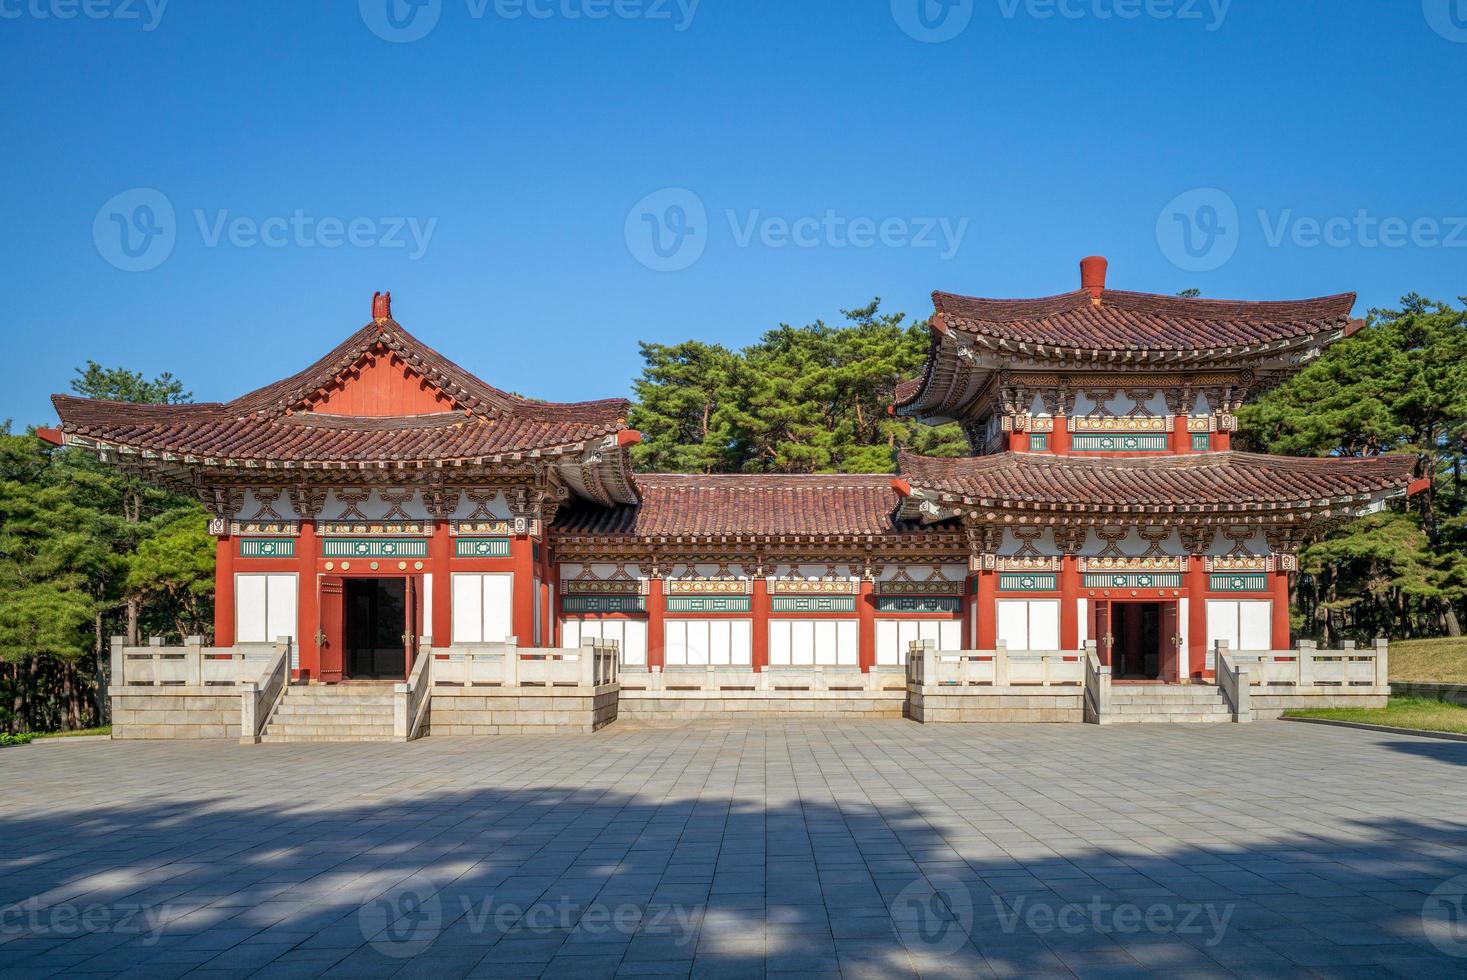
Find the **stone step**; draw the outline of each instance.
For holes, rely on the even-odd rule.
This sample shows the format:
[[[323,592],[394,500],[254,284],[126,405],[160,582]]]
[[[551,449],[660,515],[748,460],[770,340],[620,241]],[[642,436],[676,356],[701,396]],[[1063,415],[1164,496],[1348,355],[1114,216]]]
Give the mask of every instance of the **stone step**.
[[[1113,705],[1111,713],[1117,715],[1168,715],[1191,714],[1209,714],[1230,715],[1229,709],[1225,705],[1211,704],[1192,705],[1182,704],[1148,705],[1136,704]]]
[[[365,703],[303,702],[287,699],[282,702],[277,710],[275,717],[291,716],[305,714],[350,716],[359,715],[382,715],[391,716],[393,707],[391,702],[379,703]]]
[[[262,743],[270,743],[279,744],[283,743],[380,742],[391,741],[391,736],[373,735],[324,735],[278,734],[268,732],[261,736]]]
[[[357,704],[391,704],[395,697],[394,692],[352,692],[340,694],[328,694],[317,692],[298,692],[291,690],[283,699],[285,703]]]
[[[267,727],[266,734],[295,735],[317,735],[321,736],[344,735],[373,735],[391,738],[393,726],[390,722],[385,724],[312,724],[290,723],[282,725],[272,722]]]
[[[1111,724],[1146,724],[1150,723],[1211,724],[1232,723],[1231,713],[1219,713],[1143,714],[1111,714],[1106,716],[1105,722]]]

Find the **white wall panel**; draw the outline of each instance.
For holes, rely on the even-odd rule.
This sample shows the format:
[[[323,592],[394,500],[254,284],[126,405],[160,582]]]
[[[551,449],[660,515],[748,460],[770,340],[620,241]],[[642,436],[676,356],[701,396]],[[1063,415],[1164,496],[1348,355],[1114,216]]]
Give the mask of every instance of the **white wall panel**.
[[[452,577],[452,643],[502,643],[513,634],[513,575],[506,573],[454,573]]]
[[[273,642],[281,637],[289,637],[293,642],[298,636],[297,611],[298,595],[297,576],[293,574],[272,574],[267,577],[267,642]]]
[[[1272,602],[1267,600],[1247,600],[1239,602],[1240,623],[1239,628],[1239,649],[1251,651],[1266,651],[1272,648]]]
[[[267,609],[267,575],[236,575],[235,591],[236,642],[268,642]]]
[[[1026,600],[998,600],[996,604],[997,610],[997,641],[1004,644],[1010,650],[1029,650],[1028,604]]]

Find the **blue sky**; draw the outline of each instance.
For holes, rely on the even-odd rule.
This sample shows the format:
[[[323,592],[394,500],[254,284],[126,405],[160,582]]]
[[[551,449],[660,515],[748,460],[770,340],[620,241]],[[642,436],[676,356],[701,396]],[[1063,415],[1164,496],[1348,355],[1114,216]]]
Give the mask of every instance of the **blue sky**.
[[[302,368],[369,318],[372,291],[390,288],[399,321],[488,381],[538,397],[567,400],[625,394],[641,366],[635,342],[698,338],[741,346],[780,322],[805,323],[882,296],[886,307],[926,316],[934,288],[990,296],[1043,295],[1077,288],[1079,257],[1107,254],[1113,287],[1267,300],[1357,290],[1362,313],[1412,290],[1446,299],[1467,293],[1467,99],[1467,0],[955,0],[921,0],[831,0],[413,0],[252,1],[0,0],[0,60],[8,92],[0,109],[5,229],[0,255],[7,346],[19,368],[0,392],[0,420],[52,422],[48,399],[85,359],[181,376],[199,400],[227,399]]]

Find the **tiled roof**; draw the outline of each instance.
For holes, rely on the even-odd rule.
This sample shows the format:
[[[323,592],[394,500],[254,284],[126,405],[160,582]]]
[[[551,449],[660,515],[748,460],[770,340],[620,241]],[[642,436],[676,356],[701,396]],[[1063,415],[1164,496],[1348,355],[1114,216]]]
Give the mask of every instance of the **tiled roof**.
[[[1228,452],[1148,458],[1069,457],[1009,452],[965,459],[941,459],[903,454],[899,463],[904,478],[913,488],[948,494],[979,505],[1062,509],[1072,511],[1250,511],[1315,505],[1319,502],[1404,491],[1412,479],[1416,458],[1405,454],[1367,458],[1299,458]]]
[[[1237,302],[1110,290],[1102,291],[1098,306],[1085,289],[1061,295],[1027,300],[980,299],[940,292],[933,293],[937,329],[951,329],[1019,343],[1088,350],[1155,350],[1162,351],[1207,350],[1256,345],[1352,328],[1353,293],[1308,300],[1276,302]]]
[[[469,459],[574,445],[626,429],[627,401],[618,399],[568,404],[531,401],[493,388],[407,333],[394,320],[382,319],[368,324],[304,371],[228,402],[179,405],[136,405],[56,395],[52,397],[66,436],[146,451],[223,459],[311,463]],[[370,351],[391,351],[465,410],[425,415],[359,418],[300,411],[308,399]]]
[[[655,538],[686,536],[874,536],[921,532],[911,523],[892,520],[898,500],[891,487],[891,475],[694,475],[638,474],[637,479],[642,505],[609,509],[578,506],[562,513],[557,522],[557,533]]]

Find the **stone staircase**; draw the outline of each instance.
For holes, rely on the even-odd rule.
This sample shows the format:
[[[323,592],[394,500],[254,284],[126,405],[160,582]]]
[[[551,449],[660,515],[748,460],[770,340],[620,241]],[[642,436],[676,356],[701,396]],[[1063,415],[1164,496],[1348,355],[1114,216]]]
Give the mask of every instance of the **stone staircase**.
[[[1233,721],[1233,715],[1220,688],[1213,684],[1161,685],[1116,683],[1111,689],[1110,710],[1102,720],[1103,724],[1134,723],[1228,723]]]
[[[394,690],[391,684],[358,684],[324,685],[295,684],[288,688],[280,704],[266,726],[260,740],[266,743],[391,741],[393,734]]]

